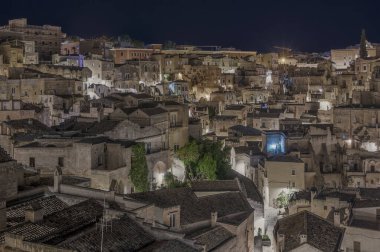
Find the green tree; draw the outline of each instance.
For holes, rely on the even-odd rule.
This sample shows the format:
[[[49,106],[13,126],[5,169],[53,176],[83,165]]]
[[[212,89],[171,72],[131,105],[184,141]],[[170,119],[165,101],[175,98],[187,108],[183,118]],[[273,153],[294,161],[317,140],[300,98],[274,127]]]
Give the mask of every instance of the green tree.
[[[164,177],[164,181],[167,188],[173,188],[184,187],[186,184],[178,180],[177,177],[170,172],[167,172]]]
[[[180,159],[184,162],[185,166],[190,166],[198,161],[199,157],[200,157],[199,148],[199,147],[196,141],[194,140],[192,140],[184,146],[178,150],[177,155],[179,158]]]
[[[215,142],[207,140],[200,141],[190,140],[190,142],[183,147],[179,149],[177,153],[177,157],[184,162],[186,170],[186,175],[189,180],[207,179],[213,180],[218,179],[223,179],[230,168],[229,159],[229,149],[223,147],[222,142]]]
[[[362,29],[360,44],[360,50],[359,52],[360,58],[364,59],[368,57],[368,54],[366,44],[366,34],[364,29]]]
[[[145,154],[145,148],[144,144],[140,143],[135,145],[132,148],[132,152],[131,169],[129,173],[129,177],[134,185],[137,191],[140,192],[148,191],[149,190],[149,186],[148,173],[149,173]]]
[[[281,192],[276,199],[276,204],[278,208],[283,208],[288,206],[289,200],[289,195],[287,194],[283,191],[281,191]]]
[[[203,156],[204,157],[200,159],[196,167],[198,176],[199,176],[203,179],[211,180],[215,180],[216,178],[217,163],[210,153],[207,153],[207,154]]]

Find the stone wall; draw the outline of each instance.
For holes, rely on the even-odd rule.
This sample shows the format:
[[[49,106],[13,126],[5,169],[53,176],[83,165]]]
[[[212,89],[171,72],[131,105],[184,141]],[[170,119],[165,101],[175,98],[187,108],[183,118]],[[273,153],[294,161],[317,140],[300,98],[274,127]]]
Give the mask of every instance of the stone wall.
[[[53,246],[43,244],[35,243],[24,241],[22,236],[8,233],[6,233],[5,236],[5,242],[2,247],[0,247],[1,250],[5,252],[17,251],[32,252],[75,252],[75,250],[68,249],[64,249]]]
[[[0,198],[9,198],[14,196],[17,195],[18,187],[17,177],[16,162],[15,161],[11,161],[11,162],[0,163]]]

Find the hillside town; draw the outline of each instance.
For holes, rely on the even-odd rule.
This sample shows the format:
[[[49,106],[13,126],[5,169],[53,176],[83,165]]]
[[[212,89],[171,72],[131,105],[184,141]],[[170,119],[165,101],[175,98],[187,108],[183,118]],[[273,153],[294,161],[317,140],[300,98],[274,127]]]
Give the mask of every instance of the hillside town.
[[[65,27],[53,25],[33,25],[25,18],[18,18],[0,26],[0,251],[51,252],[120,251],[167,252],[246,251],[265,252],[270,251],[377,252],[380,246],[380,44],[370,42],[364,30],[358,31],[357,44],[320,53],[299,52],[286,47],[274,47],[271,52],[248,51],[218,46],[184,45],[169,41],[153,44],[146,44],[127,35],[84,38],[65,33]]]

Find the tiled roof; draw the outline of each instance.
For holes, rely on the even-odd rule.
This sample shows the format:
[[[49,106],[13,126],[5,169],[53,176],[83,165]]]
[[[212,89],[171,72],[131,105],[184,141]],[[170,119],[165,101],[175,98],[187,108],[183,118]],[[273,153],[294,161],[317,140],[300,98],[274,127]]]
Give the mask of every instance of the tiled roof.
[[[94,124],[94,126],[89,129],[88,128],[88,133],[93,134],[102,134],[109,131],[113,130],[121,121],[117,120],[108,120],[106,119]]]
[[[290,200],[292,201],[295,200],[306,200],[310,202],[311,200],[311,191],[306,191],[302,190],[304,191],[300,191],[292,193]]]
[[[197,192],[204,191],[202,192],[221,191],[240,191],[239,187],[238,182],[237,180],[217,180],[213,181],[196,181],[191,183],[191,187],[193,191],[199,191]]]
[[[202,251],[202,250],[194,248],[187,244],[179,240],[167,240],[163,241],[157,241],[151,245],[139,251],[142,252],[179,252],[177,251],[186,252],[195,252]]]
[[[217,212],[220,218],[228,215],[243,212],[252,212],[253,210],[243,193],[239,192],[227,192],[229,193],[224,193],[206,196],[199,198],[199,200],[204,207],[208,209],[209,214],[206,215],[208,219],[211,213],[212,212]]]
[[[225,107],[225,110],[241,110],[247,107],[243,105],[229,105]]]
[[[298,163],[302,163],[304,162],[300,159],[294,156],[290,155],[278,155],[270,157],[269,158],[268,156],[267,161],[276,162],[289,162]]]
[[[14,226],[21,223],[25,221],[25,210],[29,208],[32,205],[39,204],[42,208],[45,216],[59,211],[64,209],[64,208],[68,207],[68,205],[53,195],[54,196],[43,197],[39,198],[29,201],[7,208],[7,225],[10,226]]]
[[[380,207],[380,200],[376,199],[372,199],[364,200],[356,199],[353,205],[353,208],[365,208]]]
[[[326,220],[318,216],[307,211],[303,211],[278,220],[274,230],[275,234],[282,234],[285,236],[284,251],[291,251],[302,245],[300,242],[300,234],[304,234],[307,235],[307,243],[316,248],[322,251],[329,252],[334,252],[339,250],[339,247],[343,237],[344,229],[338,227]]]
[[[327,190],[329,189],[322,191],[316,196],[316,199],[326,199],[327,197],[332,198],[337,198],[341,201],[351,202],[356,198],[356,194],[352,193],[342,192],[334,190]]]
[[[181,208],[181,224],[184,225],[210,219],[211,212],[218,212],[218,216],[222,217],[227,215],[244,211],[253,211],[244,195],[239,192],[232,192],[213,195],[198,198],[190,188],[177,188],[173,189],[163,189],[149,192],[130,194],[127,197],[147,203],[154,203],[157,207],[166,208],[179,205]]]
[[[236,226],[238,226],[246,220],[251,214],[251,212],[241,212],[241,213],[233,215],[234,216],[227,216],[220,218],[218,218],[217,222],[218,222],[224,223]]]
[[[29,241],[43,243],[56,244],[62,241],[63,236],[82,229],[88,225],[94,223],[102,216],[103,208],[99,203],[94,200],[87,200],[82,202],[46,216],[43,220],[35,223],[27,222],[14,226],[6,231],[10,233],[23,236],[25,241]]]
[[[181,206],[181,224],[190,224],[202,220],[209,219],[211,213],[205,209],[202,205],[198,203],[198,199],[194,193],[190,188],[177,188],[173,189],[163,189],[154,191],[139,193],[134,193],[127,196],[136,200],[148,203],[153,203],[159,207],[166,208],[179,205]]]
[[[247,196],[247,198],[251,199],[256,202],[263,203],[263,199],[257,187],[254,182],[250,179],[232,169],[230,169],[227,173],[225,178],[228,179],[233,179],[238,178],[243,188],[242,188],[246,194]]]
[[[12,120],[2,122],[4,123],[10,127],[17,130],[26,130],[30,132],[48,132],[53,130],[47,126],[39,121],[35,119],[20,119],[18,120]]]
[[[264,155],[260,149],[259,147],[255,146],[237,146],[239,147],[234,147],[235,153],[240,154],[244,153],[248,155]]]
[[[195,240],[195,243],[201,245],[205,246],[205,251],[210,251],[217,248],[219,246],[233,237],[234,237],[234,235],[222,226],[215,226],[217,227],[203,229],[202,232],[197,232],[193,234],[189,234],[185,237],[189,239]]]
[[[155,241],[154,237],[145,231],[136,223],[125,215],[118,219],[110,220],[109,225],[112,225],[112,229],[111,227],[104,229],[103,238],[103,251],[137,251]],[[79,252],[96,251],[100,251],[100,244],[102,233],[100,228],[94,228],[94,229],[79,236],[73,239],[70,239],[59,245],[61,247],[72,249]]]
[[[221,115],[217,115],[219,116],[214,116],[213,119],[216,120],[233,120],[237,118],[237,116]]]
[[[135,98],[140,99],[148,99],[153,98],[153,97],[147,94],[143,93],[130,93],[129,95]]]
[[[249,126],[237,125],[230,127],[229,129],[240,132],[243,136],[261,136],[262,133],[261,130],[259,130]]]
[[[109,138],[104,136],[99,136],[101,137],[88,137],[81,140],[76,143],[79,143],[94,144],[98,144],[107,142]]]
[[[360,197],[364,199],[380,199],[380,188],[360,188]]]
[[[160,107],[156,107],[154,108],[140,108],[142,109],[139,109],[145,113],[150,116],[155,115],[166,113],[168,112],[168,111]]]

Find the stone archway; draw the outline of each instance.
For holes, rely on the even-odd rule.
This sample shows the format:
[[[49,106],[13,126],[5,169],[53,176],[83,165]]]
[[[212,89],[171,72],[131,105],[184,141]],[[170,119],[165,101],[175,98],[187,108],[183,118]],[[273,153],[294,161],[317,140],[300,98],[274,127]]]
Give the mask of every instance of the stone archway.
[[[153,168],[153,182],[156,183],[156,186],[159,187],[164,184],[164,178],[165,174],[167,171],[167,166],[164,162],[160,161],[156,162]]]

